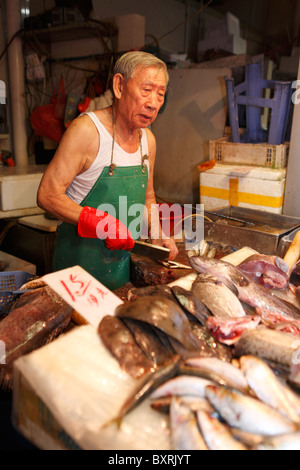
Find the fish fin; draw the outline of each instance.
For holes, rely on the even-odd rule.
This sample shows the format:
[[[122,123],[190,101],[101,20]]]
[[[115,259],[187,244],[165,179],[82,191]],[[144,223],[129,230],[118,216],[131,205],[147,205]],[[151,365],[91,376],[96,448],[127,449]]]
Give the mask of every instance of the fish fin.
[[[122,416],[119,416],[119,415],[113,418],[112,418],[106,422],[101,426],[101,429],[103,429],[111,425],[116,424],[118,429],[120,430],[121,429],[122,421]]]

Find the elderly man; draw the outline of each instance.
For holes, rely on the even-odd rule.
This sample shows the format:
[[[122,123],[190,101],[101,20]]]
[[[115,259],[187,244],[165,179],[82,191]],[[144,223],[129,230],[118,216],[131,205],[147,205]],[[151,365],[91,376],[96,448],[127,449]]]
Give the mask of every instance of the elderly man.
[[[65,133],[58,148],[43,177],[38,192],[37,202],[40,207],[62,221],[58,228],[52,269],[57,270],[79,264],[96,278],[110,289],[116,289],[129,281],[129,271],[130,251],[135,244],[133,235],[127,227],[133,219],[129,209],[135,204],[139,204],[146,208],[141,218],[148,214],[148,223],[150,219],[150,212],[156,203],[153,185],[153,177],[156,149],[156,144],[154,136],[148,127],[155,119],[163,103],[168,83],[168,75],[166,65],[161,60],[150,54],[143,52],[128,52],[119,58],[115,66],[113,78],[113,90],[114,98],[112,106],[82,115],[75,119]],[[170,261],[179,254],[174,239],[161,237],[161,230],[157,230],[152,243],[170,248]],[[126,216],[127,222],[123,223],[122,205],[120,201],[126,199],[128,210]],[[114,208],[113,215],[106,207]]]

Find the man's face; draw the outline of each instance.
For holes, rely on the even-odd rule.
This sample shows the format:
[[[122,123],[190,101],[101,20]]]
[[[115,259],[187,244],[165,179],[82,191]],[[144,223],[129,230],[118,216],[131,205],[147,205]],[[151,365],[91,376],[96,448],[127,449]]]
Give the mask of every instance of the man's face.
[[[138,68],[137,69],[134,75],[127,83],[123,79],[123,87],[119,103],[122,107],[122,111],[126,116],[132,127],[140,128],[144,128],[150,125],[156,118],[159,110],[163,104],[166,91],[166,81],[164,72],[155,67],[147,67],[146,69]]]

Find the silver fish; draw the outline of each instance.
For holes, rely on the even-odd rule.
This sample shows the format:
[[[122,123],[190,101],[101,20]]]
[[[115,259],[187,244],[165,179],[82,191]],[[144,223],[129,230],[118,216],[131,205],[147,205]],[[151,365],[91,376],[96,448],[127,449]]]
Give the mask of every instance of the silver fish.
[[[200,410],[196,413],[201,432],[207,445],[210,450],[247,450],[246,446],[234,438],[228,427],[219,421],[218,418],[212,416],[208,413],[202,410]]]
[[[199,370],[199,372],[207,373],[210,378],[215,382],[220,383],[223,381],[224,385],[234,388],[244,392],[248,392],[248,384],[241,370],[236,367],[230,363],[219,359],[211,357],[211,358],[196,357],[187,360],[186,363],[188,365],[194,367]]]
[[[254,391],[256,396],[263,402],[269,405],[273,408],[277,410],[289,419],[296,422],[299,422],[299,417],[293,405],[291,404],[283,386],[276,375],[266,363],[258,358],[250,355],[240,357],[241,369],[251,389]]]
[[[287,419],[280,413],[264,403],[261,402],[257,399],[244,394],[236,390],[217,385],[210,385],[206,387],[206,395],[208,399],[227,423],[231,426],[239,428],[247,432],[269,436],[294,432],[297,430],[297,425]]]
[[[214,413],[214,409],[208,401],[207,399],[193,396],[191,395],[181,395],[180,400],[189,406],[192,411],[196,412],[200,410],[206,411],[212,414]],[[151,403],[151,407],[156,410],[165,413],[169,413],[171,402],[174,396],[164,396],[166,397],[155,398]]]
[[[252,450],[300,450],[300,432],[295,432],[295,433],[277,436],[271,437],[266,438],[260,443],[252,448]]]
[[[196,416],[191,410],[187,404],[182,402],[179,398],[173,397],[170,407],[170,419],[171,439],[173,450],[208,450],[204,440],[199,430]]]
[[[175,396],[188,395],[196,397],[205,398],[205,390],[206,386],[214,384],[211,380],[199,377],[187,375],[179,375],[179,376],[172,378],[164,383],[154,390],[151,394],[151,398],[158,398],[166,396]]]
[[[234,317],[242,317],[247,315],[236,295],[229,289],[225,283],[214,277],[208,276],[198,275],[192,286],[192,292],[201,300],[214,316],[223,318]]]
[[[232,285],[232,287],[236,289],[238,298],[242,302],[256,309],[259,308],[266,308],[272,311],[281,313],[293,318],[300,319],[300,310],[293,305],[288,305],[283,301],[270,293],[268,289],[252,281],[237,267],[227,262],[221,260],[211,259],[199,256],[189,258],[189,261],[194,270],[200,273],[208,274],[216,278],[228,286]]]
[[[234,352],[236,356],[249,355],[253,355],[265,360],[268,362],[280,367],[288,374],[291,370],[294,356],[296,355],[299,348],[299,344],[292,335],[278,331],[259,325],[256,329],[250,330],[245,330],[242,334],[238,342],[234,346]]]

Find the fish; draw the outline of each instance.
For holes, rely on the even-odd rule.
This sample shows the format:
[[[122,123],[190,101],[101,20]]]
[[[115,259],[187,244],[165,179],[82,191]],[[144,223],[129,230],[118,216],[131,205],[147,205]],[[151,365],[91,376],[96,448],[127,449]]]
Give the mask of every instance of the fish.
[[[163,333],[161,331],[161,335],[157,335],[157,330],[144,322],[140,322],[129,318],[127,319],[123,319],[123,321],[128,328],[132,334],[134,339],[137,344],[148,358],[150,360],[157,366],[161,365],[170,360],[174,353],[174,352],[171,348],[166,346],[166,341],[162,342],[160,338]]]
[[[271,329],[260,324],[256,329],[249,330],[245,330],[238,341],[234,345],[234,356],[239,357],[245,355],[252,355],[262,359],[281,371],[284,375],[292,373],[291,372],[292,365],[296,358],[297,352],[299,348],[299,344],[292,335]]]
[[[259,308],[268,308],[270,311],[279,312],[295,319],[300,318],[300,310],[293,305],[289,305],[277,297],[271,294],[268,289],[252,281],[237,267],[225,261],[218,259],[210,259],[198,256],[189,258],[189,261],[194,270],[200,273],[208,274],[216,278],[222,282],[236,290],[238,299],[242,302],[256,309]]]
[[[205,374],[205,378],[206,377],[213,381],[227,386],[244,392],[248,392],[248,384],[241,370],[229,362],[220,360],[220,359],[211,357],[211,358],[197,357],[186,360],[185,363],[187,366],[191,366],[198,370],[201,373]]]
[[[170,287],[166,285],[148,285],[150,286],[139,287],[135,287],[128,290],[127,297],[128,300],[132,301],[141,296],[158,295],[168,298],[171,300],[174,300],[174,298],[171,287]]]
[[[210,312],[203,302],[201,301],[199,297],[194,294],[194,292],[188,290],[180,286],[172,286],[171,290],[177,300],[182,307],[195,318],[199,321],[200,324],[205,325],[208,317],[211,316]]]
[[[13,389],[13,366],[16,359],[37,349],[49,343],[70,325],[73,309],[58,294],[49,287],[45,286],[25,293],[21,295],[14,307],[4,319],[0,323],[0,343],[5,347],[1,348],[0,363],[0,386],[4,391]]]
[[[156,366],[153,360],[147,357],[146,355],[138,345],[129,329],[122,320],[114,316],[107,315],[102,318],[98,327],[98,333],[104,345],[117,360],[121,368],[126,371],[129,375],[135,378],[139,378],[148,372],[154,370]]]
[[[172,338],[176,340],[188,350],[194,350],[200,347],[200,343],[191,328],[189,321],[179,305],[176,302],[160,296],[145,296],[137,298],[135,301],[119,305],[115,310],[115,316],[119,318],[131,318],[145,322],[150,324],[161,330]]]
[[[245,355],[240,358],[240,363],[241,369],[251,389],[260,400],[280,412],[290,420],[299,423],[299,415],[290,401],[286,392],[286,386],[284,387],[282,383],[271,369],[268,364],[255,356]]]
[[[278,256],[258,254],[254,254],[244,260],[243,262],[239,264],[239,268],[243,272],[253,281],[268,288],[283,289],[287,287],[289,282],[289,275],[290,269],[288,265],[283,259]]]
[[[231,347],[216,341],[208,327],[200,325],[196,323],[192,323],[192,329],[194,333],[198,338],[201,342],[203,346],[200,348],[201,356],[206,357],[216,357],[225,361],[230,361],[232,358],[232,349]]]
[[[252,447],[252,450],[278,450],[285,451],[300,450],[300,431],[294,433],[268,437],[263,440],[263,441]]]
[[[112,424],[116,424],[118,428],[120,428],[124,417],[133,410],[153,392],[159,386],[171,378],[176,376],[178,372],[178,368],[180,357],[175,355],[170,362],[160,367],[153,371],[148,373],[143,377],[138,380],[133,390],[124,401],[117,415],[102,425],[104,428]]]
[[[213,316],[224,318],[233,317],[243,317],[247,315],[237,296],[223,281],[211,276],[198,275],[192,285],[192,291],[205,305],[209,310]]]
[[[261,321],[261,317],[258,315],[247,315],[246,317],[238,318],[221,318],[211,317],[207,319],[206,325],[211,331],[215,339],[221,343],[231,346],[238,341],[243,331],[247,329],[252,329],[256,328]]]
[[[196,416],[189,406],[176,397],[173,397],[170,407],[170,419],[171,441],[173,450],[208,450],[207,446],[199,430]]]
[[[198,423],[205,442],[209,450],[236,450],[240,451],[244,450],[248,450],[247,447],[240,442],[236,439],[235,439],[230,430],[226,425],[220,422],[218,418],[211,416],[211,414],[203,410],[198,410],[196,413]]]
[[[196,397],[191,395],[181,395],[180,400],[188,405],[191,410],[195,412],[199,410],[203,410],[210,413],[214,413],[214,408],[210,404],[205,398]],[[151,403],[151,408],[155,410],[165,414],[169,414],[171,402],[174,396],[170,396],[166,396],[153,399]]]
[[[151,395],[151,399],[159,398],[167,396],[175,396],[188,395],[196,397],[205,398],[205,390],[206,386],[214,384],[212,381],[201,377],[192,376],[188,375],[179,375],[172,378],[162,384],[153,391]]]
[[[297,425],[286,418],[276,410],[255,398],[244,394],[239,391],[218,385],[210,385],[206,387],[206,396],[210,402],[216,409],[229,426],[236,427],[245,431],[266,436],[272,436],[280,434],[285,434],[297,431]]]

